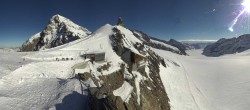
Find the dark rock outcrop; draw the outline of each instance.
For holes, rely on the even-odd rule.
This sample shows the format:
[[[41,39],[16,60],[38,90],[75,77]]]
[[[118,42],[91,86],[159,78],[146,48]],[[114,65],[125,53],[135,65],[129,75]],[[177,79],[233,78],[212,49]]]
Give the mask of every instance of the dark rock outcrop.
[[[39,36],[38,38],[34,38],[31,43],[30,41],[29,43],[29,40],[25,42],[27,43],[23,44],[21,48],[20,47],[20,51],[31,51],[36,50],[36,46],[38,43],[40,39]]]
[[[99,77],[102,82],[104,82],[101,87],[95,87],[89,88],[89,104],[91,109],[94,110],[127,110],[125,104],[121,98],[122,97],[116,96],[115,97],[112,91],[113,91],[117,89],[122,86],[122,85],[124,81],[124,72],[121,68],[121,70],[113,73],[109,75]]]
[[[124,25],[122,18],[120,16],[118,19],[117,25],[125,27],[125,23]]]

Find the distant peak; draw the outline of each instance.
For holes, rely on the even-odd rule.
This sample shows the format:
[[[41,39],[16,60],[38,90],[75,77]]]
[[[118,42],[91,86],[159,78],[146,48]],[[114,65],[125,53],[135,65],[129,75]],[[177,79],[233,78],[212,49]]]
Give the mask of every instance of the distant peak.
[[[124,25],[122,18],[120,16],[118,19],[117,25],[125,27],[125,23]]]
[[[66,18],[58,14],[55,15],[51,18],[57,18],[55,17],[60,18]]]
[[[178,42],[176,40],[172,39],[170,39],[169,42]]]
[[[52,22],[59,23],[66,21],[64,20],[68,20],[68,19],[58,14],[54,15],[51,19]]]

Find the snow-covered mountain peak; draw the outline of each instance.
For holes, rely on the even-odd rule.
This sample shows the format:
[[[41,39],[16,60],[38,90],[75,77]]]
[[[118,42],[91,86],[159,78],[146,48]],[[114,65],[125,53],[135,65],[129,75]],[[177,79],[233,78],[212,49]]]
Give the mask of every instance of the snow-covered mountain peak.
[[[54,15],[50,20],[48,25],[40,32],[34,35],[23,44],[21,48],[21,51],[25,51],[42,50],[55,47],[61,45],[65,44],[78,39],[83,39],[88,37],[91,33],[88,29],[82,27],[76,24],[70,20],[60,15]]]
[[[51,27],[57,29],[57,28],[61,28],[61,30],[64,26],[67,30],[71,31],[74,31],[76,33],[80,33],[82,32],[77,32],[77,30],[83,31],[87,34],[91,34],[91,32],[87,29],[80,26],[76,24],[69,19],[58,14],[56,15],[55,15],[51,18],[49,23],[47,27],[46,28],[50,27],[51,29]]]
[[[203,53],[204,55],[209,56],[215,57],[227,54],[230,54],[239,53],[250,49],[250,34],[244,34],[246,35],[242,35],[237,38],[233,37],[235,38],[227,39],[223,38],[212,44],[207,46],[204,50]]]
[[[96,34],[109,33],[111,32],[109,31],[112,31],[113,26],[109,24],[106,24],[104,25],[95,31],[92,36]]]
[[[85,31],[90,34],[92,32],[88,31],[88,29],[82,27],[76,24],[69,19],[58,14],[56,15],[54,15],[50,20],[49,25],[55,25],[57,27],[61,25],[65,25],[67,28],[71,28],[78,29]]]
[[[59,23],[67,21],[71,21],[70,20],[58,14],[56,15],[54,15],[51,19],[50,21],[52,22]]]

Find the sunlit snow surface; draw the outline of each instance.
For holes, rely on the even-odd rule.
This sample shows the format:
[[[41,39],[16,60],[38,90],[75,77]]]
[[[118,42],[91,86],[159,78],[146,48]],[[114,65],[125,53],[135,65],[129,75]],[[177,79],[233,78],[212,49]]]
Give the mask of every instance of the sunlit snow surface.
[[[168,65],[171,67],[165,69],[161,69],[161,76],[163,80],[164,85],[166,88],[170,101],[173,110],[223,110],[249,110],[250,108],[250,70],[250,51],[243,52],[238,54],[228,55],[220,57],[206,57],[200,54],[203,52],[200,50],[192,50],[188,52],[191,56],[181,56],[164,51],[160,50],[154,49],[160,55],[167,59],[171,59],[175,61],[182,66],[178,68],[172,65]]]
[[[88,109],[87,102],[86,103],[87,98],[86,91],[83,91],[87,88],[76,79],[65,79],[70,77],[70,68],[73,62],[52,62],[42,61],[44,62],[28,60],[23,60],[23,56],[30,55],[34,53],[24,53],[12,51],[7,51],[0,48],[0,77],[1,75],[0,84],[0,110],[14,110],[21,109],[26,110],[31,109],[35,110],[42,109]]]

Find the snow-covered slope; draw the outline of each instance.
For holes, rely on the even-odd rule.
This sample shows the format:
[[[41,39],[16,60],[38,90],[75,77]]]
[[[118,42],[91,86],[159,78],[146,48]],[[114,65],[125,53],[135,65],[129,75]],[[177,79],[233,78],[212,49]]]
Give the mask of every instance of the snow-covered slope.
[[[249,50],[241,53],[219,57],[207,57],[202,55],[202,50],[192,50],[188,51],[189,56],[181,56],[162,50],[154,49],[154,51],[166,59],[170,59],[177,62],[181,67],[177,67],[169,65],[169,68],[162,70],[161,75],[164,85],[167,90],[168,95],[170,99],[170,103],[173,110],[236,110],[246,110],[250,109],[249,102],[250,104],[249,95],[250,84],[248,83],[250,79],[249,75],[250,69],[247,67],[250,65],[249,61],[250,57]]]
[[[39,62],[22,58],[24,56],[35,54],[32,52],[23,52],[7,51],[0,49],[0,100],[0,110],[33,109],[87,109],[87,102],[85,102],[87,97],[87,93],[82,90],[87,87],[82,85],[78,80],[75,79],[71,80],[67,78],[72,76],[70,65],[75,64],[75,62],[46,62],[48,61]],[[70,103],[73,101],[75,103]]]
[[[185,58],[189,59],[194,54],[190,53],[187,53],[191,55],[189,56],[181,56],[167,51],[156,49],[153,48],[154,51],[161,56],[167,61],[173,63],[168,63],[168,67],[166,68],[160,68],[160,74],[165,88],[167,92],[170,99],[171,110],[215,110],[211,104],[207,101],[206,97],[199,89],[194,81],[190,76],[190,72],[189,74],[186,69],[186,65],[183,65],[183,57],[185,60]],[[192,62],[189,62],[189,65],[192,65]]]
[[[29,61],[22,61],[24,60],[20,57],[27,55],[31,53],[20,53],[15,51],[11,49],[0,49],[0,56],[1,54],[0,60],[1,64],[0,62],[0,78],[2,78],[2,76],[3,76],[10,73],[21,66],[21,65],[26,64],[31,62]]]
[[[237,38],[235,38],[227,39],[223,38],[219,40],[213,44],[212,45],[208,45],[204,50],[203,54],[207,56],[214,56],[214,57],[223,55],[227,54],[231,54],[243,52],[244,51],[250,49],[250,34],[245,34],[247,35],[243,35]]]
[[[21,50],[24,51],[41,50],[49,48],[51,48],[68,43],[75,40],[83,38],[88,37],[89,33],[90,34],[92,33],[85,28],[84,28],[74,23],[68,19],[64,17],[59,15],[55,15],[50,19],[49,23],[43,31],[38,33],[34,35],[30,38],[22,45]]]

